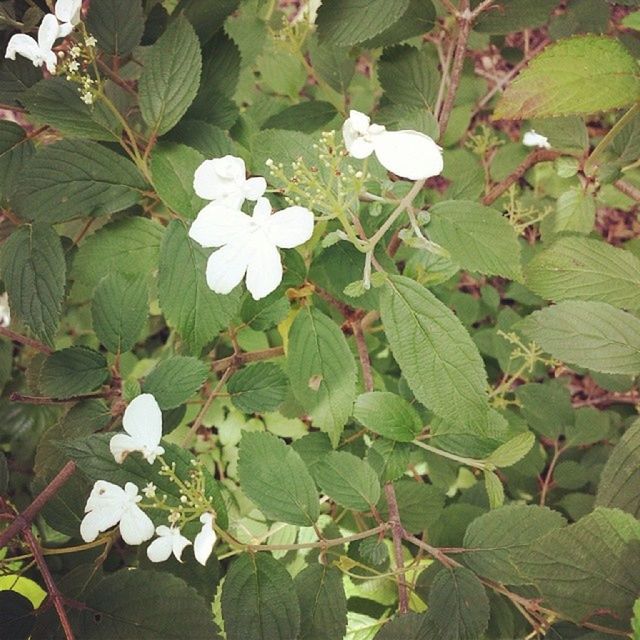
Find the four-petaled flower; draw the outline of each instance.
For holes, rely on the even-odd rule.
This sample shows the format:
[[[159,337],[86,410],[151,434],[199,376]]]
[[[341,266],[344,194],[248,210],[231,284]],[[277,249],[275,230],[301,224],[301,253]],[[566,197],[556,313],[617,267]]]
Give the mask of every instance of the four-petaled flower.
[[[263,298],[276,289],[282,280],[283,270],[278,248],[293,248],[309,240],[313,232],[314,218],[312,211],[300,206],[292,206],[272,214],[272,208],[267,198],[259,198],[254,208],[252,217],[235,208],[214,202],[202,209],[191,226],[189,236],[205,248],[220,247],[208,259],[206,273],[207,285],[217,293],[226,294],[232,291],[242,280],[246,273],[246,285],[254,300]]]
[[[398,176],[412,180],[419,180],[438,175],[442,172],[443,166],[442,149],[429,136],[413,130],[387,131],[383,125],[371,124],[369,117],[359,111],[351,110],[349,118],[344,122],[342,132],[346,148],[350,155],[361,160],[374,153],[384,167]]]
[[[267,187],[266,180],[262,177],[246,178],[246,170],[244,161],[238,157],[227,155],[221,158],[216,158],[204,161],[197,169],[194,175],[194,189],[197,195],[203,199],[215,201],[233,208],[239,209],[246,199],[256,201],[263,195]]]
[[[159,406],[153,395],[147,393],[137,396],[127,407],[123,416],[123,427],[126,433],[120,433],[113,436],[110,441],[110,450],[116,461],[121,464],[130,452],[141,452],[143,456],[149,463],[153,464],[157,456],[164,454],[164,448],[159,445],[162,435],[162,414]]]
[[[85,515],[80,525],[80,533],[84,542],[90,542],[96,539],[99,533],[119,524],[120,532],[123,540],[130,545],[137,545],[151,538],[154,532],[154,526],[151,520],[137,504],[142,498],[138,493],[138,488],[132,482],[127,482],[124,489],[110,482],[100,480],[95,483],[85,507]]]
[[[163,525],[156,527],[157,538],[147,547],[147,555],[150,561],[155,562],[162,562],[167,560],[172,553],[179,562],[182,562],[181,556],[185,548],[192,544],[187,538],[182,535],[177,527],[169,527]]]
[[[55,15],[61,24],[58,31],[58,37],[63,38],[69,35],[80,21],[82,5],[82,0],[57,0],[54,11]]]
[[[522,140],[523,145],[530,147],[535,147],[548,149],[552,148],[546,136],[539,134],[534,130],[530,130],[525,133]]]
[[[47,69],[50,73],[54,73],[56,68],[57,59],[56,54],[51,50],[55,41],[59,36],[59,25],[56,16],[52,14],[47,14],[44,18],[38,30],[37,40],[26,34],[14,34],[9,41],[6,52],[5,57],[15,61],[15,55],[18,54],[31,60],[34,66],[39,67],[45,64]]]
[[[200,532],[197,535],[194,542],[194,554],[196,559],[201,565],[205,566],[213,550],[217,537],[213,527],[214,515],[210,513],[205,513],[200,516],[200,521],[203,525]]]

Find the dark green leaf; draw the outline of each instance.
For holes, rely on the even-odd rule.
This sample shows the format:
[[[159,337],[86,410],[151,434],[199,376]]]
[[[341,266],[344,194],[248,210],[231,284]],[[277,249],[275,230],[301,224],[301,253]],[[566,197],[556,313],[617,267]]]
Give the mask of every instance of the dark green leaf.
[[[140,44],[144,28],[144,18],[141,0],[92,0],[86,21],[88,30],[97,40],[97,46],[103,51],[112,55],[121,56],[127,55]]]
[[[14,122],[3,120],[0,123],[0,198],[4,199],[8,198],[13,189],[14,178],[22,172],[25,165],[34,153],[34,145],[27,137],[25,130]]]
[[[56,352],[47,358],[42,367],[40,375],[40,387],[43,393],[58,398],[68,398],[93,391],[103,383],[108,377],[107,362],[103,355],[98,352],[83,346],[74,346]]]
[[[160,362],[149,374],[145,379],[142,388],[143,392],[153,394],[162,410],[176,407],[187,400],[198,391],[208,376],[208,366],[203,362],[193,357],[181,356],[172,356]]]
[[[34,608],[32,602],[27,598],[16,591],[10,590],[2,590],[0,593],[0,638],[4,638],[14,640],[27,640],[30,636],[35,623]]]
[[[527,0],[501,0],[494,4],[490,11],[485,11],[474,25],[474,30],[484,33],[495,34],[507,34],[514,31],[518,31],[542,26],[550,20],[552,10],[557,4],[556,0],[538,0],[534,3]]]
[[[439,517],[444,507],[445,497],[443,493],[432,485],[421,483],[406,479],[402,479],[394,483],[394,488],[402,525],[409,531],[417,533],[427,529],[429,530]],[[382,517],[387,519],[389,515],[386,499],[380,501],[378,508]]]
[[[339,114],[331,103],[322,101],[310,101],[294,105],[272,116],[265,121],[262,126],[263,129],[272,129],[295,130],[310,133],[321,129],[335,118]]]
[[[231,397],[232,402],[242,411],[246,413],[260,413],[276,410],[283,401],[289,386],[287,375],[277,363],[259,362],[241,369],[230,378],[227,384],[227,390]]]

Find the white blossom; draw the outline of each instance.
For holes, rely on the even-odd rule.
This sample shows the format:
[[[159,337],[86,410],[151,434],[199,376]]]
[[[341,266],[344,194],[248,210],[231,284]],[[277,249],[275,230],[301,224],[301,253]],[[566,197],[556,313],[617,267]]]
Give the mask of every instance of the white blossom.
[[[81,17],[82,0],[57,0],[54,10],[55,15],[60,23],[57,37],[63,38],[69,35],[80,21]]]
[[[5,57],[14,60],[17,53],[18,54],[32,61],[34,66],[39,67],[45,64],[47,69],[50,73],[54,73],[56,68],[57,58],[55,52],[52,51],[53,44],[58,36],[58,31],[59,27],[57,18],[52,14],[47,14],[44,18],[38,30],[37,40],[26,34],[14,34],[9,41],[6,52]]]
[[[197,560],[201,565],[205,566],[213,550],[217,537],[213,526],[214,516],[210,513],[205,513],[200,516],[200,521],[203,525],[200,532],[197,535],[194,542],[194,554]]]
[[[154,532],[154,526],[151,520],[137,504],[142,498],[138,493],[138,488],[133,483],[127,482],[124,489],[112,483],[100,479],[95,484],[85,506],[85,515],[80,525],[80,532],[84,542],[90,542],[96,539],[99,533],[119,525],[121,535],[126,544],[137,545],[151,538]]]
[[[203,199],[215,201],[233,208],[240,208],[246,199],[256,201],[263,195],[266,189],[266,180],[262,177],[246,178],[246,170],[244,161],[238,157],[227,155],[223,157],[204,161],[197,169],[194,175],[194,189],[197,195]]]
[[[263,298],[276,289],[283,277],[282,263],[278,248],[293,248],[309,240],[313,232],[314,218],[312,211],[300,206],[292,206],[272,214],[272,208],[267,198],[259,198],[250,217],[237,208],[213,202],[202,209],[191,226],[189,236],[205,248],[220,247],[208,259],[206,274],[208,286],[217,293],[228,294],[246,277],[247,288],[255,300]]]
[[[523,145],[530,147],[535,147],[548,149],[552,148],[550,144],[547,137],[537,133],[535,130],[531,130],[524,133],[522,141]]]
[[[147,555],[150,561],[155,562],[162,562],[167,560],[172,553],[177,560],[182,562],[181,556],[185,548],[192,544],[187,538],[182,535],[177,527],[169,527],[163,525],[156,527],[157,538],[147,547]]]
[[[4,292],[0,297],[0,327],[6,327],[10,325],[11,320],[11,316],[8,297],[8,293]]]
[[[140,452],[149,464],[153,464],[157,456],[164,454],[164,448],[159,445],[162,435],[162,416],[160,408],[153,395],[147,393],[137,396],[126,408],[123,418],[123,426],[125,433],[120,433],[113,436],[110,441],[110,450],[116,461],[121,464],[130,452]]]
[[[344,122],[342,131],[345,145],[350,155],[361,160],[374,153],[384,167],[398,176],[412,180],[419,180],[438,175],[442,172],[443,166],[442,149],[429,136],[413,130],[389,131],[382,125],[372,124],[369,117],[359,111],[351,110],[349,118]]]

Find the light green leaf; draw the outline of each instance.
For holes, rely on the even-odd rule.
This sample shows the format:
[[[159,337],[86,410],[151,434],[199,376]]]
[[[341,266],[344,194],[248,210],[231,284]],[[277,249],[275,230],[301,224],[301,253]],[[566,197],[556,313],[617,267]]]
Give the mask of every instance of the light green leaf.
[[[268,518],[296,525],[305,526],[313,525],[319,517],[319,509],[318,494],[313,481],[302,459],[294,449],[272,434],[261,432],[244,432],[240,444],[238,469],[242,490]]]
[[[622,108],[631,104],[640,97],[640,78],[636,62],[628,50],[616,39],[602,36],[586,35],[563,40],[550,45],[530,62],[528,66],[508,86],[494,112],[494,119],[510,118],[519,119],[577,114],[587,115],[597,112]]]
[[[225,578],[222,590],[222,613],[228,640],[291,640],[298,637],[300,626],[300,609],[293,581],[285,567],[267,553],[244,554],[234,560]]]
[[[481,357],[470,337],[456,316],[429,291],[417,283],[403,276],[391,276],[381,298],[381,313],[386,334],[395,358],[417,400],[442,417],[478,429],[486,426],[488,417],[488,402],[486,394],[486,375]]]
[[[338,444],[341,432],[351,413],[355,396],[355,384],[356,380],[355,361],[344,336],[337,325],[328,317],[316,309],[306,307],[299,312],[290,329],[287,357],[287,367],[293,393],[297,400],[310,415],[315,425],[328,434],[335,448]]]
[[[357,397],[354,407],[354,417],[371,431],[390,439],[402,442],[410,442],[422,431],[423,423],[417,411],[402,397],[389,392],[374,391],[362,394]]]
[[[200,389],[207,377],[208,367],[205,363],[195,358],[186,356],[172,356],[160,362],[149,374],[145,379],[142,388],[143,392],[153,394],[162,410],[176,407],[187,400]]]
[[[593,196],[578,188],[573,188],[561,194],[557,199],[555,212],[543,220],[541,227],[544,237],[548,234],[552,235],[564,232],[573,232],[583,234],[591,233],[595,222],[596,212],[596,204]]]
[[[383,438],[377,438],[367,451],[366,460],[376,472],[382,483],[394,481],[404,475],[409,465],[412,452],[412,447],[407,443],[400,442]]]
[[[145,59],[145,64],[139,82],[139,98],[141,114],[154,135],[162,135],[176,125],[188,109],[195,97],[199,86],[202,63],[199,41],[192,27],[184,17],[179,17],[167,27],[163,35],[158,39]]]
[[[421,36],[429,31],[433,28],[436,16],[436,12],[431,0],[410,0],[407,8],[399,20],[391,25],[382,32],[369,40],[365,41],[362,46],[369,49],[396,44],[416,36]]]
[[[274,363],[264,362],[258,362],[242,369],[229,378],[227,389],[233,403],[242,411],[246,413],[260,413],[276,410],[283,401],[289,386],[288,377],[281,367]]]
[[[568,301],[533,313],[518,325],[522,331],[548,353],[562,361],[606,373],[637,375],[640,371],[640,320],[633,315],[601,302]]]
[[[108,378],[107,362],[103,355],[98,352],[83,346],[73,346],[54,353],[45,360],[40,373],[40,387],[43,394],[59,398],[68,398],[93,391]]]
[[[148,292],[145,276],[128,277],[116,272],[108,275],[97,285],[92,302],[92,311],[93,327],[97,337],[107,349],[113,353],[117,353],[130,350],[139,338],[148,317]]]
[[[496,467],[503,468],[511,466],[523,458],[531,449],[535,443],[535,437],[533,433],[529,432],[524,432],[514,437],[494,450],[485,460],[485,462],[495,465]]]
[[[313,476],[323,492],[340,505],[350,509],[363,512],[368,511],[377,504],[380,497],[380,484],[377,475],[370,465],[356,456],[347,452],[332,451],[318,461],[313,467]]]
[[[592,238],[566,237],[558,240],[550,247],[537,255],[527,264],[525,271],[525,280],[528,287],[541,297],[555,301],[577,299],[601,301],[620,308],[633,309],[640,307],[640,260],[630,252],[612,246],[604,242]]]
[[[461,200],[438,203],[430,208],[431,219],[427,227],[429,237],[448,251],[453,259],[463,268],[491,275],[497,275],[514,279],[521,277],[520,248],[516,231],[504,216],[498,211],[471,201]]]
[[[108,54],[122,56],[129,54],[133,49],[139,45],[143,34],[145,23],[141,0],[92,0],[86,20],[88,30],[97,40],[97,47]]]
[[[488,498],[490,509],[495,509],[503,505],[505,496],[504,488],[500,479],[494,472],[486,470],[483,472],[485,488]]]
[[[66,277],[66,265],[60,238],[50,226],[42,224],[24,225],[13,232],[3,246],[0,267],[8,295],[12,315],[18,318],[40,338],[51,344],[60,320]]]

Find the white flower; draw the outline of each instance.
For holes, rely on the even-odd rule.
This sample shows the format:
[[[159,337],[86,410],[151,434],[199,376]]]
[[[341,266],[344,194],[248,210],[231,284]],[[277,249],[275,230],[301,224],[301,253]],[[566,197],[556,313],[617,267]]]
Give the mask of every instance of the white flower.
[[[179,528],[161,525],[156,528],[156,534],[159,536],[147,547],[147,555],[150,561],[155,562],[162,562],[167,560],[172,553],[177,560],[182,562],[181,556],[184,550],[187,546],[192,544],[188,539],[181,534]]]
[[[164,448],[159,445],[162,435],[162,416],[160,408],[153,395],[147,393],[137,396],[126,408],[123,418],[123,427],[126,434],[119,433],[113,436],[110,441],[110,450],[116,462],[122,463],[128,454],[135,451],[140,452],[149,464],[153,464],[157,456],[164,454]]]
[[[53,14],[47,14],[44,18],[38,30],[37,40],[30,36],[25,34],[14,34],[9,41],[5,57],[14,60],[16,53],[31,60],[34,66],[39,67],[45,64],[47,69],[50,73],[54,73],[56,68],[57,59],[56,55],[52,50],[53,45],[58,35],[58,22],[56,18]]]
[[[245,275],[247,288],[255,300],[261,299],[276,289],[282,280],[283,270],[278,248],[293,248],[306,242],[313,234],[314,218],[313,213],[304,207],[294,206],[286,208],[272,215],[272,208],[267,198],[259,198],[251,217],[238,209],[213,202],[202,209],[191,226],[189,233],[190,237],[204,247],[221,247],[208,258],[206,273],[208,286],[217,293],[226,294],[233,290],[242,280]]]
[[[213,525],[214,516],[210,513],[205,513],[200,516],[200,521],[203,525],[200,532],[197,535],[194,542],[194,554],[196,559],[201,565],[205,566],[213,550],[217,537]]]
[[[157,489],[156,485],[152,482],[148,482],[142,490],[142,492],[146,498],[152,499],[155,498]]]
[[[345,145],[350,155],[361,160],[374,153],[382,165],[388,170],[401,177],[413,180],[424,179],[441,174],[443,167],[442,149],[429,136],[413,130],[406,130],[391,132],[381,125],[371,124],[369,116],[351,109],[349,118],[344,122],[342,131]]]
[[[57,0],[54,11],[56,17],[60,23],[58,31],[58,37],[63,38],[69,35],[80,21],[81,17],[82,0]]]
[[[233,208],[240,208],[246,199],[255,201],[263,195],[267,187],[265,178],[261,177],[246,178],[245,163],[241,158],[229,155],[205,161],[199,166],[194,175],[194,190],[199,197],[208,200],[214,200]]]
[[[525,133],[522,140],[523,145],[530,147],[535,147],[549,149],[551,148],[548,138],[538,133],[534,130],[530,130]]]
[[[93,94],[90,92],[85,92],[80,95],[82,102],[83,102],[88,105],[89,105],[93,104],[94,100]]]
[[[89,47],[95,47],[97,43],[97,39],[93,36],[88,36],[85,41],[85,44]]]
[[[126,543],[132,545],[137,545],[151,538],[154,532],[154,526],[151,520],[137,504],[142,498],[138,494],[138,488],[133,483],[127,482],[124,489],[107,481],[100,480],[95,483],[85,507],[85,515],[80,525],[80,532],[84,542],[90,542],[96,539],[99,533],[119,524],[121,536]]]
[[[0,327],[6,327],[10,325],[11,320],[11,316],[8,297],[8,293],[6,292],[0,295]]]

